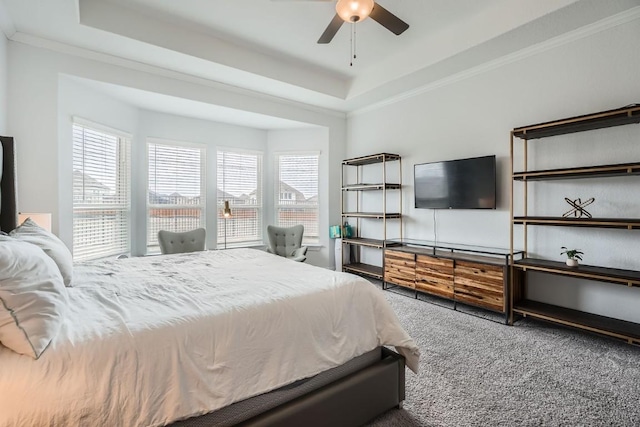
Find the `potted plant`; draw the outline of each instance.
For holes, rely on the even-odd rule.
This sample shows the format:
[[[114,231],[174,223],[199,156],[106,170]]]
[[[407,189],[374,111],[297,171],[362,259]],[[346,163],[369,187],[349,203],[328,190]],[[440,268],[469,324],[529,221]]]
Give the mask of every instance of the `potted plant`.
[[[568,248],[564,246],[560,248],[564,251],[560,253],[562,254],[566,254],[567,256],[566,264],[571,267],[575,267],[578,266],[578,261],[583,259],[582,258],[583,252],[577,249],[568,249]]]

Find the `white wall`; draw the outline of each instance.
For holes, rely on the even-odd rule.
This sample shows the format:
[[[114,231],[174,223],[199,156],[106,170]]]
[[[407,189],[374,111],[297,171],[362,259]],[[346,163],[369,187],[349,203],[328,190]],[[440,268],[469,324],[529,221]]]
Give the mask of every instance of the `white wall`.
[[[60,122],[59,113],[60,103],[70,113],[82,116],[93,116],[103,109],[106,116],[112,118],[117,128],[127,131],[127,109],[117,113],[118,105],[113,103],[103,106],[87,101],[79,110],[74,108],[77,104],[73,99],[80,100],[82,95],[59,98],[61,76],[73,76],[219,105],[321,126],[328,129],[327,165],[336,171],[345,152],[346,120],[343,115],[263,95],[256,95],[220,84],[126,61],[102,62],[102,57],[82,52],[94,60],[10,41],[8,59],[9,70],[8,97],[11,107],[8,113],[8,127],[16,139],[19,210],[53,212],[53,230],[60,233],[68,245],[70,240],[68,203],[65,198],[66,187],[63,180],[65,163],[60,157],[61,151],[66,152],[64,138],[68,137],[68,132]],[[329,194],[323,207],[329,218],[327,223],[339,223],[339,174],[328,173]],[[141,113],[140,126],[145,126],[144,135],[163,123],[145,113]],[[329,255],[318,263],[328,266],[334,250],[329,247]]]
[[[320,208],[319,215],[319,247],[311,247],[307,254],[308,262],[315,265],[333,269],[335,265],[331,250],[334,243],[328,236],[329,220],[329,211],[322,208],[329,205],[330,189],[329,177],[332,169],[336,170],[335,166],[331,167],[329,154],[329,130],[323,127],[319,128],[292,130],[272,130],[268,132],[268,155],[269,159],[267,163],[270,167],[266,172],[268,186],[265,189],[265,207],[269,213],[266,223],[275,223],[274,208],[274,202],[276,198],[275,189],[276,172],[273,167],[276,154],[283,152],[301,152],[308,151],[320,153],[319,164],[319,204]]]
[[[7,117],[8,102],[7,99],[8,69],[8,41],[3,33],[0,30],[0,135],[4,135],[8,136]]]
[[[348,157],[386,151],[403,155],[405,235],[412,238],[433,239],[435,229],[439,241],[509,247],[510,154],[509,131],[514,127],[620,107],[640,101],[640,85],[637,74],[640,64],[640,50],[633,41],[640,39],[640,22],[635,20],[601,32],[506,62],[500,66],[475,72],[392,104],[350,116],[348,130]],[[436,223],[434,227],[433,210],[413,209],[413,165],[417,163],[478,156],[496,154],[498,161],[498,208],[494,211],[436,211]],[[638,232],[532,227],[529,250],[535,255],[560,260],[560,246],[579,247],[586,252],[584,261],[588,264],[640,269],[640,250],[637,244]],[[539,275],[532,278],[529,288],[531,298],[634,321],[640,323],[640,290],[620,286]],[[638,142],[640,127],[633,125],[622,129],[609,129],[588,134],[578,134],[547,147],[547,151],[531,153],[537,168],[569,166],[581,164],[640,161]],[[561,215],[568,207],[562,197],[595,197],[594,216],[640,216],[640,198],[638,181],[614,179],[600,182],[589,180],[550,184],[534,192],[529,203],[549,215]],[[603,158],[594,158],[591,147],[605,153]]]
[[[44,212],[53,212],[53,230],[71,249],[73,241],[72,237],[73,223],[72,216],[73,196],[70,190],[73,185],[73,135],[72,126],[74,117],[93,122],[130,135],[136,135],[138,124],[138,109],[84,86],[68,76],[60,76],[58,90],[58,131],[56,160],[58,165],[52,164],[42,165],[43,169],[37,180],[57,173],[57,179],[52,180],[58,184],[57,210],[48,210]],[[20,202],[20,209],[29,212],[40,212],[44,205],[38,200],[28,199]],[[132,149],[132,164],[139,164],[144,161],[136,150]],[[136,204],[133,205],[132,217],[136,216]],[[137,168],[132,168],[133,173]]]

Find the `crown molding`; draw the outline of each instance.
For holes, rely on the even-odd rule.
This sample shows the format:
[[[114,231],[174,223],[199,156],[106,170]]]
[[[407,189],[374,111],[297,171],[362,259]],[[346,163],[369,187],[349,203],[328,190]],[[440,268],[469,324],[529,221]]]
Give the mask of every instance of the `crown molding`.
[[[640,6],[638,6],[561,35],[502,57],[451,75],[447,77],[415,88],[379,102],[374,103],[362,108],[356,109],[347,113],[348,118],[360,115],[383,108],[390,105],[445,87],[478,75],[556,48],[619,26],[640,19]]]
[[[341,119],[346,119],[346,112],[330,109],[244,88],[210,79],[195,76],[166,68],[83,48],[17,31],[10,39],[11,41],[72,56],[151,74],[184,82],[208,87],[286,106]]]

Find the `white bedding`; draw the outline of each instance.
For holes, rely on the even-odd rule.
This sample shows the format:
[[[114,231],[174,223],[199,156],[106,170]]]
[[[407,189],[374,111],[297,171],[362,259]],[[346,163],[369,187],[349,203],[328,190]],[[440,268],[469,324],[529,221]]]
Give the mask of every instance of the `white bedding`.
[[[416,372],[419,352],[413,341],[401,327],[381,291],[362,278],[314,267],[251,249],[236,249],[177,255],[125,259],[75,266],[73,288],[68,288],[70,305],[68,315],[59,334],[38,361],[0,346],[0,426],[140,426],[163,425],[178,419],[205,413],[337,366],[380,345],[392,345],[407,358],[407,365]]]

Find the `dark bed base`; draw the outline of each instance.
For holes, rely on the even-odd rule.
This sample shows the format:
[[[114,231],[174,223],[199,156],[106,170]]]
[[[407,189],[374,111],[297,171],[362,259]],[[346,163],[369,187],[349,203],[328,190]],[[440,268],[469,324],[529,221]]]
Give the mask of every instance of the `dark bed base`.
[[[405,365],[403,356],[383,348],[383,358],[377,363],[318,390],[287,403],[239,425],[243,427],[288,426],[322,427],[326,426],[339,427],[353,427],[360,426],[392,408],[399,406],[404,399],[405,388],[404,373]]]
[[[331,426],[336,427],[354,427],[362,425],[390,409],[400,406],[405,397],[405,361],[404,357],[382,346],[379,358],[374,362],[359,370],[287,402],[236,425],[240,427],[294,426],[317,427]],[[217,425],[215,420],[207,417],[214,414],[206,414],[201,416],[178,422],[171,426],[184,426],[213,427]]]

